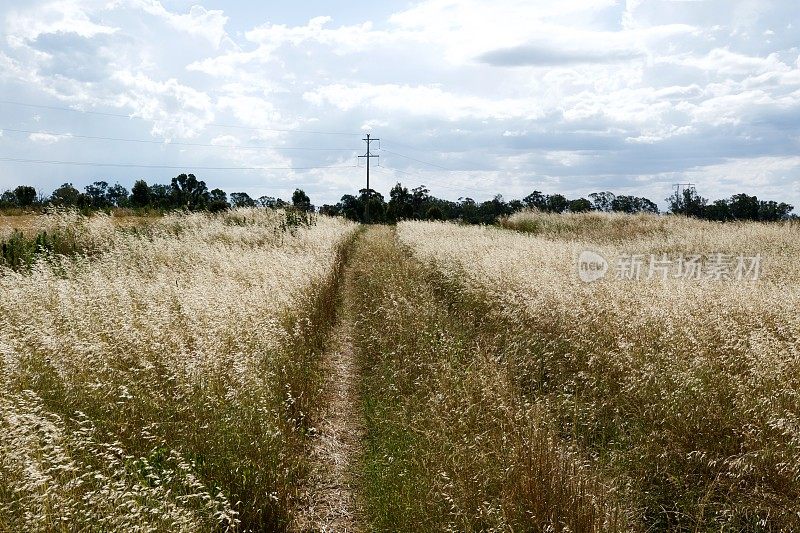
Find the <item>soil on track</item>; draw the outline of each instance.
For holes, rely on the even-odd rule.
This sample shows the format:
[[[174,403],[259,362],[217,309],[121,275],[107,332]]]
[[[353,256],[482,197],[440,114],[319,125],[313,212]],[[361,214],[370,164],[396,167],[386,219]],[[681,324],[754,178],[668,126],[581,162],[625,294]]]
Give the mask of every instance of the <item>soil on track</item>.
[[[359,377],[351,340],[350,301],[349,285],[354,273],[351,265],[345,265],[339,307],[339,318],[332,334],[329,348],[323,355],[321,366],[325,382],[323,391],[324,405],[316,429],[311,455],[313,468],[301,495],[301,504],[291,529],[295,531],[334,532],[355,532],[363,530],[363,522],[356,495],[356,472],[355,463],[360,453],[364,431],[363,416],[358,390]],[[353,246],[365,237],[361,236]]]

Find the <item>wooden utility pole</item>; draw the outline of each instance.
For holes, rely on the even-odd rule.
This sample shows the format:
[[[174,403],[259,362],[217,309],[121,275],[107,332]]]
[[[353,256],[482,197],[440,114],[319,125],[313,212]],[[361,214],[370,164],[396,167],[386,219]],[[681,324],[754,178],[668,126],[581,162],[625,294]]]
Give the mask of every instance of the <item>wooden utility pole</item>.
[[[693,183],[677,183],[672,185],[675,188],[677,197],[680,197],[682,189],[690,190],[695,188]]]
[[[367,199],[365,205],[365,222],[369,224],[369,201],[371,197],[371,192],[369,180],[370,176],[370,159],[379,157],[380,156],[371,154],[370,149],[370,143],[374,141],[378,141],[381,139],[374,139],[370,138],[370,134],[366,134],[366,138],[362,139],[367,145],[366,155],[358,156],[360,158],[366,158],[366,193]]]

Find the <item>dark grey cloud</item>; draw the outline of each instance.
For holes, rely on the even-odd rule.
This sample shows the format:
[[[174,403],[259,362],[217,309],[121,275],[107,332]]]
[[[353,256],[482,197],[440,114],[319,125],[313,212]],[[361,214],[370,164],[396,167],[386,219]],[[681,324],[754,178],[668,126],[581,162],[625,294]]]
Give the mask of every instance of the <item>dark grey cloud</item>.
[[[480,55],[476,58],[479,62],[495,66],[513,67],[518,66],[557,66],[600,63],[612,63],[632,60],[641,56],[639,52],[632,50],[576,50],[558,49],[538,44],[528,44],[520,46],[492,50]]]

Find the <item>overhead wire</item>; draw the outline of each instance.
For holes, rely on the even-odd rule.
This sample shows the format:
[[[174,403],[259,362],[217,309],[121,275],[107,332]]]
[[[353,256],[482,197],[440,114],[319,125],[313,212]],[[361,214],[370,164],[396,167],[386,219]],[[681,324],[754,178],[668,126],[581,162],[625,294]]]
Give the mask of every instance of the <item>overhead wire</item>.
[[[0,162],[11,162],[41,164],[54,164],[76,166],[103,167],[130,168],[167,169],[179,170],[183,169],[200,170],[302,170],[325,169],[348,168],[356,168],[356,165],[340,165],[318,166],[294,167],[271,167],[259,166],[241,167],[205,166],[183,165],[163,165],[141,164],[115,163],[89,162],[32,159],[20,158],[0,157]]]
[[[471,172],[468,170],[459,170],[450,168],[434,163],[416,158],[412,157],[389,150],[384,148],[381,151],[409,160],[430,166],[438,169],[443,170],[450,172]],[[491,178],[481,177],[475,177],[474,179],[477,181],[481,181],[485,182],[492,181]]]
[[[8,162],[98,167],[129,168],[215,170],[300,170],[354,168],[359,165],[338,165],[293,167],[239,166],[207,166],[143,164],[84,161],[67,161],[43,159],[32,159],[12,157],[0,157],[0,162]],[[167,142],[150,139],[98,136],[46,131],[38,131],[15,128],[2,128],[0,131],[5,131],[33,135],[37,134],[48,135],[73,139],[196,147],[208,147],[249,150],[326,151],[354,151],[344,148],[273,146],[247,146],[243,145],[182,142]],[[152,121],[180,123],[180,121],[164,119],[149,119],[133,115],[27,103],[9,100],[0,100],[0,104],[14,105],[39,109],[56,110],[102,116]],[[264,128],[214,123],[207,123],[211,126],[256,131],[270,131],[333,135],[362,135],[362,133],[350,133],[338,131],[268,128]],[[468,186],[454,186],[442,183],[439,179],[392,167],[381,165],[377,168],[419,178],[438,187],[456,191],[465,189],[480,192],[484,190]],[[435,163],[403,154],[386,148],[379,147],[380,151],[398,157],[448,172],[470,172],[463,170],[457,170]],[[474,177],[476,181],[490,182],[490,178]],[[389,144],[403,145],[389,141]]]
[[[418,159],[408,156],[383,148],[382,147],[381,152],[387,153],[406,159],[424,164],[440,169],[448,171],[455,171],[455,170],[433,163]]]
[[[161,141],[150,139],[140,139],[94,136],[46,131],[40,131],[9,128],[0,128],[0,131],[35,135],[37,134],[48,135],[72,139],[99,140],[105,141],[126,142],[170,146],[209,147],[249,150],[283,150],[306,151],[349,151],[353,153],[356,149],[344,148],[298,147],[273,146],[224,145],[220,144]]]
[[[93,115],[141,120],[151,122],[184,123],[181,121],[166,119],[153,119],[127,114],[75,109],[76,108],[45,105],[8,100],[0,100],[0,104],[13,105],[24,107],[72,112]],[[256,131],[269,131],[293,133],[351,136],[362,135],[361,133],[334,131],[314,130],[287,128],[275,128],[255,127],[217,123],[206,123],[209,126]]]
[[[423,181],[421,182],[427,182],[435,186],[455,191],[471,190],[471,191],[484,193],[485,191],[474,187],[466,186],[458,186],[446,185],[435,179],[433,179],[429,176],[424,176],[420,174],[402,170],[392,167],[381,165],[376,168],[386,171],[391,171],[406,175],[415,177]]]

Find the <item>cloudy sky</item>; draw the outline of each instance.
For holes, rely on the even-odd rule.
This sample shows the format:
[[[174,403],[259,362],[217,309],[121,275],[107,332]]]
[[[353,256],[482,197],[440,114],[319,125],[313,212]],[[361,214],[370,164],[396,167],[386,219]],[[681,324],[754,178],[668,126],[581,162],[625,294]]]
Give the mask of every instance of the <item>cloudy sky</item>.
[[[363,186],[364,133],[382,139],[372,146],[381,163],[371,174],[373,187],[386,194],[393,183],[426,184],[435,195],[451,198],[521,197],[535,189],[575,196],[606,190],[649,197],[661,204],[675,182],[693,182],[702,195],[715,198],[743,192],[800,205],[800,11],[795,0],[442,0],[351,2],[312,0],[292,2],[109,0],[3,1],[0,12],[0,190],[27,182],[48,193],[66,180],[80,187],[99,179],[130,186],[137,177],[164,183],[182,171],[193,172],[214,188],[287,198],[296,186],[305,189],[316,203],[333,202]]]

